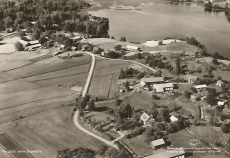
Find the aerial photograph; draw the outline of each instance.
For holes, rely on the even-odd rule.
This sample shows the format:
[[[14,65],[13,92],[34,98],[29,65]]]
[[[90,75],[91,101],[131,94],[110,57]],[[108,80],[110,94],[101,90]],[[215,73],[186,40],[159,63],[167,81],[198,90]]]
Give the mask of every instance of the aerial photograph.
[[[230,0],[0,0],[0,158],[230,158]]]

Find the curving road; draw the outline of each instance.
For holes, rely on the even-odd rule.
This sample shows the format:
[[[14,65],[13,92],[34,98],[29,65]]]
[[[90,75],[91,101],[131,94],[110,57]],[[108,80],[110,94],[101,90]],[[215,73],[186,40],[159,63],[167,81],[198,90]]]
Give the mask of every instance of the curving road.
[[[107,140],[91,132],[90,132],[82,127],[79,123],[78,121],[79,113],[78,111],[75,111],[75,113],[73,117],[73,121],[75,125],[78,129],[91,136],[96,138],[110,146],[115,148],[118,149],[119,149],[114,143]],[[91,65],[88,76],[86,82],[85,86],[83,90],[82,94],[83,98],[87,93],[89,88],[90,83],[92,79],[93,74],[95,66],[95,56],[92,54],[88,52],[84,52],[86,53],[90,55],[91,55],[92,59]]]
[[[77,128],[85,133],[94,137],[107,144],[108,145],[117,149],[119,149],[114,143],[107,140],[93,133],[92,133],[85,129],[79,124],[78,119],[79,112],[77,111],[76,111],[73,118],[74,123]]]
[[[123,61],[127,62],[127,61],[135,63],[143,66],[155,72],[156,72],[156,70],[148,66],[135,61],[129,60],[117,59],[113,59],[102,57],[98,55],[92,54],[94,53],[84,52],[86,53],[90,55],[91,55],[92,59],[91,66],[89,72],[84,89],[83,90],[82,94],[83,98],[87,93],[89,88],[90,83],[92,79],[93,74],[96,62],[95,61],[95,56],[97,56],[97,57],[109,60],[116,60]],[[111,142],[85,129],[80,125],[78,121],[79,113],[78,111],[75,111],[75,113],[73,117],[73,121],[76,127],[80,130],[87,134],[96,138],[110,146],[113,147],[117,149],[119,149],[117,145],[114,144],[114,141],[111,141]],[[118,137],[115,141],[120,139],[124,137],[125,135],[121,133],[120,132],[120,137]]]

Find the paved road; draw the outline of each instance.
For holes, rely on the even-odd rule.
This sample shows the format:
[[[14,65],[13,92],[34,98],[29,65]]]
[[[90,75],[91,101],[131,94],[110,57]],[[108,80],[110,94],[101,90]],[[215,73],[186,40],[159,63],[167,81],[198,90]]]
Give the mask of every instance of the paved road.
[[[73,118],[74,123],[77,128],[87,134],[96,138],[97,139],[98,139],[103,142],[110,146],[115,148],[118,149],[119,149],[114,143],[107,140],[93,133],[92,133],[85,129],[79,124],[78,119],[79,112],[77,111],[76,111]]]

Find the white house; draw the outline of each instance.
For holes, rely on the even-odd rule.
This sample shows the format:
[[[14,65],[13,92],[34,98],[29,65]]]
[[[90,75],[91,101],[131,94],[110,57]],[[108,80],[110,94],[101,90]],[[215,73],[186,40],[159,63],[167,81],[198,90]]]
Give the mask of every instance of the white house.
[[[194,86],[198,92],[200,92],[207,89],[207,85],[205,84],[201,85],[198,85]]]
[[[225,106],[226,102],[224,101],[218,101],[217,105],[220,106]]]
[[[164,139],[157,139],[159,140],[155,140],[151,142],[150,143],[151,148],[156,150],[157,149],[165,145],[165,143]]]
[[[126,48],[126,49],[130,51],[134,51],[139,52],[140,50],[140,48],[136,46],[127,45]]]
[[[146,113],[144,112],[140,117],[140,118],[144,123],[145,126],[146,124],[146,123],[150,118],[150,116]]]
[[[173,122],[179,121],[178,120],[178,118],[173,115],[170,117],[170,121]]]

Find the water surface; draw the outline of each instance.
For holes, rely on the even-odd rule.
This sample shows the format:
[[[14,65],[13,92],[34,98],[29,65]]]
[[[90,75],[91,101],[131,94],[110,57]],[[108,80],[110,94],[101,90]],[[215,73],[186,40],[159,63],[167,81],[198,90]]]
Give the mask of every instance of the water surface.
[[[218,52],[219,53],[230,58],[230,24],[226,17],[224,13],[210,13],[204,11],[203,7],[193,4],[189,5],[185,4],[180,4],[178,5],[166,3],[153,3],[139,7],[142,10],[118,10],[106,9],[95,11],[89,12],[97,16],[106,17],[110,18],[110,27],[109,34],[114,36],[117,40],[124,35],[128,41],[133,41],[144,42],[148,40],[162,39],[166,37],[194,37],[203,44],[205,45],[210,53]]]

